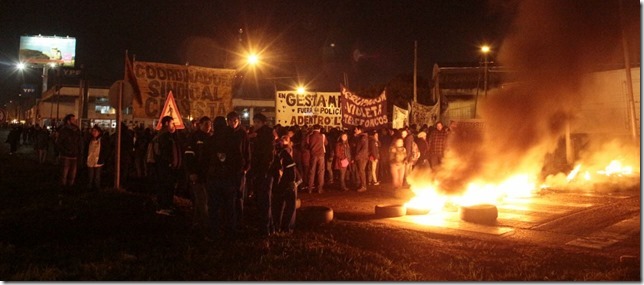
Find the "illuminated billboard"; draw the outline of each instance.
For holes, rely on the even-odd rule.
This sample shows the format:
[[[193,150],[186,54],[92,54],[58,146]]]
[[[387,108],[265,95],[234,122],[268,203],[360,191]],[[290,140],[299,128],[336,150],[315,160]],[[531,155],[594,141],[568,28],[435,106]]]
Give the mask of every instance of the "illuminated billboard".
[[[74,67],[75,61],[75,53],[76,39],[72,37],[39,36],[21,36],[20,40],[19,61],[25,63],[35,64],[37,65],[54,63],[56,64],[70,67]]]

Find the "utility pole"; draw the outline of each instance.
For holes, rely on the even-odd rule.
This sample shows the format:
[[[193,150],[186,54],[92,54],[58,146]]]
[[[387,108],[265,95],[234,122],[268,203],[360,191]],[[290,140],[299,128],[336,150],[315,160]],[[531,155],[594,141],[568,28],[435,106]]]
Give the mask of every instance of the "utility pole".
[[[624,13],[623,0],[619,0],[619,4],[620,20],[620,24],[622,40],[622,44],[624,56],[626,77],[626,89],[629,99],[630,103],[630,107],[631,135],[633,140],[637,142],[637,131],[636,114],[635,101],[633,93],[632,80],[631,72],[630,57],[628,49],[628,42],[625,30],[625,24]]]

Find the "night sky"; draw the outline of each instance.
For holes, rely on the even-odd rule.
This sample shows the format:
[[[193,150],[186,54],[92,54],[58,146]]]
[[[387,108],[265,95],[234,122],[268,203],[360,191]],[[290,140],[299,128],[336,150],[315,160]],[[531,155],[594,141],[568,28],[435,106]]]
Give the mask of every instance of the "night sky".
[[[419,75],[429,77],[434,62],[446,63],[479,62],[481,57],[479,48],[483,43],[491,44],[493,51],[499,49],[514,19],[519,1],[447,0],[331,0],[327,1],[311,0],[204,1],[193,0],[177,1],[67,1],[3,1],[0,16],[0,69],[0,103],[7,101],[19,91],[19,81],[13,67],[17,59],[20,35],[72,36],[76,38],[76,67],[85,66],[92,85],[106,86],[123,77],[123,61],[125,50],[136,56],[136,60],[177,64],[186,64],[217,68],[238,68],[239,57],[246,49],[262,50],[264,62],[258,73],[259,78],[296,77],[318,91],[337,91],[345,73],[349,76],[349,87],[359,89],[385,83],[397,75],[413,73],[413,52],[414,40],[418,40],[418,53]],[[629,21],[635,23],[634,31],[639,35],[639,4],[633,0],[624,0],[629,12]]]

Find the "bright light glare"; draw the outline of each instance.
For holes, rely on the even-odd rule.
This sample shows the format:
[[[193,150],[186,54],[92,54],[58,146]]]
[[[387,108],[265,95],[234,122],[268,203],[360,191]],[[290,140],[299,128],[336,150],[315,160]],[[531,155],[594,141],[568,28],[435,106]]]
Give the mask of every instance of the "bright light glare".
[[[255,54],[251,54],[247,57],[247,61],[249,65],[256,65],[259,61],[259,57]]]
[[[19,70],[23,70],[25,68],[25,64],[23,63],[19,63],[16,65]]]
[[[481,47],[481,51],[484,53],[488,53],[490,51],[490,47],[486,45]]]
[[[49,67],[55,68],[56,67],[56,63],[52,62],[48,64],[51,66]]]
[[[306,90],[305,89],[303,86],[299,86],[298,88],[297,86],[297,93],[300,94],[304,94]]]

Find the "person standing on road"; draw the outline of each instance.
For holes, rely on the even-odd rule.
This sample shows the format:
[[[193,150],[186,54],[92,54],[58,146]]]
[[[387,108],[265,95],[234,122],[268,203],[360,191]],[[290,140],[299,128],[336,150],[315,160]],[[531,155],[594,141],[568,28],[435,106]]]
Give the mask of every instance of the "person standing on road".
[[[325,136],[321,132],[321,127],[319,124],[315,124],[310,134],[306,138],[307,144],[311,159],[308,180],[308,192],[311,193],[315,187],[315,182],[317,179],[317,193],[324,193],[324,187],[325,179],[324,181],[325,163],[325,146],[328,144]]]
[[[222,230],[224,234],[230,237],[234,234],[234,224],[233,222],[237,190],[232,185],[234,181],[230,178],[234,173],[229,153],[230,153],[229,141],[231,130],[226,123],[226,119],[222,116],[218,116],[214,119],[213,126],[213,135],[209,137],[205,143],[203,156],[201,164],[205,167],[207,192],[208,192],[208,212],[210,223],[209,225],[210,229],[209,234],[211,238],[219,237]]]
[[[405,175],[407,154],[406,149],[404,146],[404,140],[399,137],[394,139],[389,151],[391,173],[392,177],[392,183],[395,190],[400,189],[403,185]]]
[[[50,135],[47,129],[43,128],[37,123],[34,130],[34,143],[33,147],[36,152],[38,159],[39,164],[44,164],[46,160],[47,156],[47,151],[49,147]]]
[[[378,164],[380,156],[380,145],[378,132],[374,130],[370,133],[368,142],[369,144],[369,177],[368,175],[369,184],[376,186],[380,184],[380,180],[378,178]]]
[[[276,180],[273,204],[273,223],[278,230],[284,233],[292,233],[295,227],[296,213],[297,187],[303,182],[298,174],[298,171],[292,156],[292,149],[289,136],[284,134],[278,142],[276,148],[276,154],[271,165],[272,172]]]
[[[238,113],[233,111],[227,114],[227,123],[230,130],[230,136],[228,142],[230,149],[228,156],[231,164],[232,170],[231,176],[228,177],[231,179],[231,185],[236,194],[233,223],[235,230],[241,230],[243,225],[244,205],[244,199],[246,195],[246,175],[250,168],[251,162],[251,153],[248,135],[240,123],[240,118]]]
[[[253,137],[254,142],[251,153],[251,169],[253,174],[251,178],[253,182],[254,192],[258,203],[259,213],[259,229],[262,234],[270,235],[274,231],[271,204],[273,197],[272,180],[269,171],[273,157],[274,144],[275,140],[273,134],[273,130],[266,123],[267,119],[265,115],[258,113],[253,117],[253,121],[255,130]]]
[[[357,168],[356,169],[358,177],[359,177],[360,185],[356,192],[363,192],[367,190],[366,185],[367,185],[366,172],[366,166],[369,159],[369,150],[368,135],[363,132],[363,128],[360,126],[356,126],[354,130],[355,135],[354,139],[356,143],[354,159],[356,163]]]
[[[77,125],[77,120],[74,114],[68,114],[63,118],[63,123],[58,132],[57,147],[59,151],[59,155],[61,166],[61,179],[60,181],[62,186],[73,186],[75,182],[79,160],[77,159],[81,156],[82,144],[82,139],[80,130]]]
[[[208,219],[207,194],[205,182],[206,182],[206,166],[199,164],[203,162],[204,148],[205,143],[211,134],[212,122],[209,117],[203,116],[198,121],[197,130],[191,133],[186,144],[186,148],[184,152],[186,173],[188,173],[189,187],[191,193],[193,205],[193,225],[200,230],[203,234],[207,234]]]
[[[9,155],[16,153],[19,144],[20,138],[20,129],[18,126],[14,126],[7,136],[6,143],[10,143],[10,150]]]
[[[443,127],[442,121],[441,123],[440,121],[436,123],[435,131],[431,132],[428,140],[429,144],[429,158],[430,166],[432,170],[436,170],[441,165],[444,154],[448,133]]]
[[[182,172],[180,171],[182,162],[181,161],[182,156],[181,147],[172,116],[164,116],[161,121],[162,128],[152,141],[156,155],[155,159],[157,190],[158,191],[157,200],[160,209],[155,212],[160,215],[174,215],[173,199],[179,176]]]
[[[339,171],[340,191],[348,191],[346,184],[346,177],[347,169],[349,165],[352,160],[351,154],[351,150],[350,146],[348,142],[348,133],[342,133],[338,138],[338,140],[335,146],[334,157],[334,168]]]
[[[102,141],[102,130],[99,125],[95,125],[90,131],[91,136],[85,145],[86,163],[88,170],[88,190],[97,190],[101,188],[101,183],[102,167],[108,159],[109,151],[109,142],[105,141]]]

